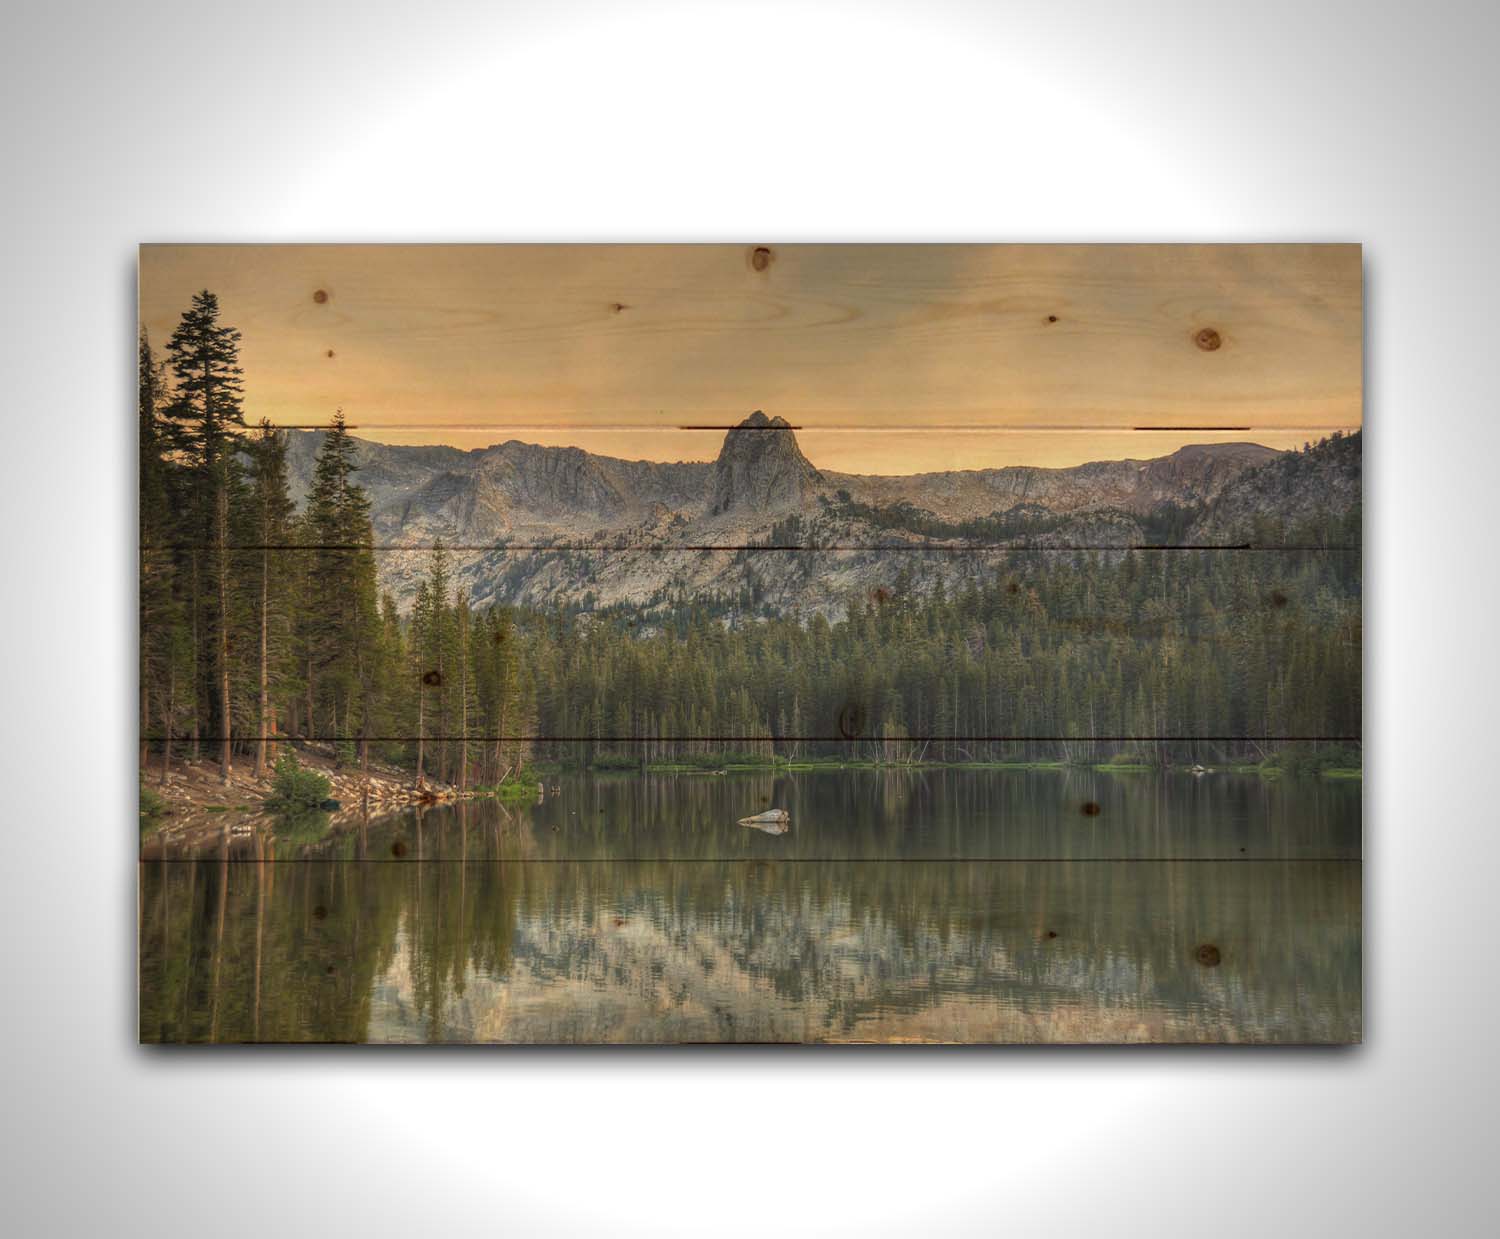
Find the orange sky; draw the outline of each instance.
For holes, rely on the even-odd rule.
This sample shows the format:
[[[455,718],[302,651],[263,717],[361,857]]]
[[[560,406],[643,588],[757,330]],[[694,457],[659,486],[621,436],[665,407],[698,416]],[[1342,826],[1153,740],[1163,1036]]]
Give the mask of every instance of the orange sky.
[[[226,322],[242,329],[247,419],[315,425],[341,406],[361,438],[478,447],[514,438],[639,459],[712,459],[727,427],[756,408],[788,418],[813,464],[847,472],[892,473],[1164,455],[1187,442],[1250,440],[1285,448],[1361,422],[1361,272],[1358,246],[764,246],[750,246],[143,246],[140,283],[142,320],[158,350],[196,289],[217,292]]]

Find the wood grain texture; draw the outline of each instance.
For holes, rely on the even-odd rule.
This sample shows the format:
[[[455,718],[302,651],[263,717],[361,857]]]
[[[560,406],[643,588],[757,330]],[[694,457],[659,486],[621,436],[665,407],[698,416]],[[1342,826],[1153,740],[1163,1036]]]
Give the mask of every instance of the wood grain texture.
[[[1362,784],[1361,258],[1358,246],[840,246],[751,241],[707,246],[150,246],[142,249],[141,762],[140,1037],[151,1042],[1346,1042],[1360,1039]],[[267,435],[220,455],[220,412],[237,406],[232,354],[239,350],[246,423],[325,431],[340,409],[352,433]],[[197,343],[199,367],[153,364],[177,329]]]
[[[429,425],[621,425],[667,427],[737,419],[755,406],[800,426],[909,426],[928,422],[1120,429],[1133,426],[1356,427],[1361,407],[1361,278],[1358,246],[772,246],[763,270],[746,258],[756,247],[709,246],[296,247],[145,247],[142,254],[143,320],[155,338],[164,338],[187,295],[207,283],[218,290],[245,334],[245,364],[255,384],[254,414],[290,424],[314,422],[339,407],[368,433]]]

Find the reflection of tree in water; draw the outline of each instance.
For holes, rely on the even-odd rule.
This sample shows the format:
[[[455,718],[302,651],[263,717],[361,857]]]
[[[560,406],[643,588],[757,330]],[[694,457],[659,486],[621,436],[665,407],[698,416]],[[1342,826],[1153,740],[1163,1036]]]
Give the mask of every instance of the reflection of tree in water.
[[[965,1035],[982,1036],[997,1007],[1041,1020],[1062,1003],[1152,1022],[1171,1012],[1180,1034],[1320,1039],[1348,1036],[1359,1007],[1358,869],[1348,865],[1167,865],[871,863],[792,865],[753,863],[529,866],[522,879],[516,965],[547,981],[565,977],[632,992],[670,1029],[673,1011],[704,1005],[679,1034],[753,1037],[851,1036],[892,1016],[954,1002],[971,1011]],[[1194,950],[1205,940],[1219,943],[1226,965],[1212,972],[1195,963]]]
[[[927,1035],[943,1037],[1112,1036],[1318,1040],[1359,1034],[1359,867],[1349,864],[1161,864],[878,862],[791,863],[736,861],[358,864],[165,864],[145,867],[142,906],[142,1035],[147,1040],[582,1039],[801,1039]],[[458,826],[457,849],[478,842],[467,813],[422,822],[423,847]],[[1207,968],[1194,955],[1204,942],[1216,944],[1223,962]]]
[[[539,805],[507,806],[484,800],[465,803],[461,822],[456,806],[398,815],[361,827],[344,821],[320,837],[275,835],[276,859],[393,859],[393,846],[407,860],[705,859],[880,859],[1171,857],[1359,857],[1361,790],[1358,781],[1268,780],[1256,776],[1114,775],[1086,769],[995,770],[941,769],[870,769],[796,774],[664,775],[568,778]],[[738,820],[771,808],[786,809],[794,826],[779,838],[741,828]],[[179,846],[171,855],[218,857],[222,845],[213,839],[206,852]],[[255,859],[249,837],[230,843],[234,859]],[[148,842],[148,857],[171,843]]]
[[[217,861],[147,863],[142,867],[141,1034],[144,1040],[288,1041],[367,1041],[372,995],[403,944],[408,951],[416,1007],[436,1027],[437,1010],[475,970],[499,976],[508,966],[514,908],[497,865],[312,862],[259,863],[275,851],[276,841],[260,835]],[[467,829],[467,813],[459,811],[460,833]]]

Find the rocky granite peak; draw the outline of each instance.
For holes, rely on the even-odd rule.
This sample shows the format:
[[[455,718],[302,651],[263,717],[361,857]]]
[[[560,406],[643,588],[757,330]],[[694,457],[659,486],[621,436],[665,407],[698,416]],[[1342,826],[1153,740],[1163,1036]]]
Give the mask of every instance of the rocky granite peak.
[[[823,481],[822,475],[803,455],[790,424],[779,416],[769,418],[758,409],[737,426],[728,431],[714,466],[713,486],[708,505],[709,514],[718,515],[741,509],[766,511],[805,507],[812,501]]]
[[[1258,540],[1266,528],[1358,513],[1360,483],[1359,435],[1332,440],[1305,453],[1277,452],[1252,443],[1194,445],[1157,458],[1102,461],[1061,468],[1020,466],[892,476],[846,474],[814,467],[802,453],[791,424],[758,410],[727,431],[716,460],[672,462],[617,459],[580,450],[510,441],[475,450],[355,442],[356,481],[369,490],[381,583],[403,609],[409,606],[437,539],[454,550],[454,574],[478,602],[554,608],[559,602],[643,606],[667,597],[730,598],[755,595],[766,613],[836,612],[847,600],[905,570],[950,589],[995,571],[1004,553],[892,557],[891,544],[928,541],[1053,548],[1138,546],[1156,543],[1238,544]],[[288,464],[295,499],[304,500],[321,434],[291,431]],[[812,549],[805,555],[741,554],[739,549],[771,541],[796,540]]]

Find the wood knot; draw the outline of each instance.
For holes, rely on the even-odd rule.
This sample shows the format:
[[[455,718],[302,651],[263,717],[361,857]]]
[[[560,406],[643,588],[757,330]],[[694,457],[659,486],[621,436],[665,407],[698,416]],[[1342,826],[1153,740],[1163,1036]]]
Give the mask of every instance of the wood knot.
[[[1271,606],[1278,609],[1283,608],[1288,604],[1288,598],[1283,592],[1276,590],[1271,593],[1268,597],[1268,601]]]
[[[329,294],[326,290],[319,288],[311,295],[314,302],[318,304],[323,304],[327,302],[329,298]]]
[[[330,359],[334,358],[335,354],[334,350],[330,348],[326,350],[326,357]]]
[[[749,254],[749,265],[754,271],[763,272],[771,265],[773,258],[772,252],[768,247],[760,246],[752,249]]]
[[[1054,314],[1051,314],[1046,317],[1046,322],[1049,324],[1054,324],[1058,322],[1058,316]]]
[[[623,303],[616,302],[611,304],[610,308],[612,312],[618,314],[629,308],[629,306]]]
[[[402,840],[398,839],[392,843],[390,850],[393,857],[399,858],[404,857],[407,853],[407,844]]]
[[[322,920],[326,918],[328,914],[326,906],[319,904],[312,909],[312,914],[315,919]]]
[[[1047,939],[1052,940],[1058,937],[1057,931],[1053,930],[1048,930],[1046,934]]]
[[[856,703],[848,703],[840,711],[838,718],[838,726],[840,734],[846,739],[852,740],[860,737],[863,733],[865,720],[863,708]]]
[[[890,590],[884,586],[880,586],[870,591],[869,598],[878,605],[883,605],[889,601],[893,596]]]
[[[1100,815],[1103,812],[1101,807],[1097,802],[1089,801],[1082,804],[1080,810],[1083,815],[1092,817]]]
[[[1205,351],[1215,351],[1221,347],[1222,340],[1219,332],[1212,327],[1203,327],[1194,336],[1194,343],[1201,349]]]
[[[1218,947],[1210,943],[1206,943],[1199,946],[1195,952],[1196,962],[1205,967],[1217,967],[1221,961],[1221,954]]]
[[[423,675],[422,680],[423,684],[430,686],[440,686],[442,683],[442,676],[440,672],[436,670],[430,670]]]

